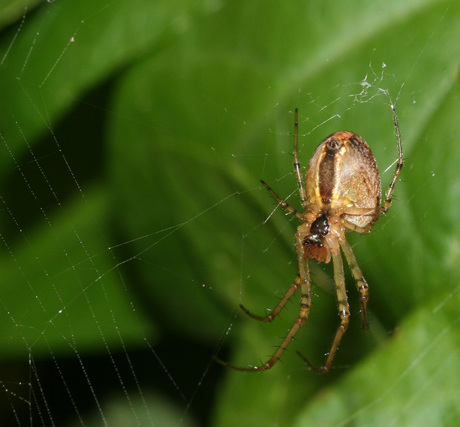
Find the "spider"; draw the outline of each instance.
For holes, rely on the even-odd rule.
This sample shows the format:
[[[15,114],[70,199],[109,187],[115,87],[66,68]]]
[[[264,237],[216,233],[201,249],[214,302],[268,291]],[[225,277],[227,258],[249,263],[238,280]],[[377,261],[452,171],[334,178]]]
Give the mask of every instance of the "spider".
[[[241,309],[252,318],[264,322],[272,322],[297,290],[301,290],[300,313],[279,347],[267,362],[261,365],[244,368],[235,366],[218,359],[219,363],[239,371],[267,371],[276,363],[307,319],[311,305],[311,285],[308,259],[314,259],[319,262],[329,263],[332,258],[340,322],[324,364],[318,368],[314,366],[301,353],[297,352],[309,368],[320,373],[325,373],[329,371],[340,342],[348,327],[350,312],[347,298],[341,249],[342,250],[356,283],[360,296],[363,329],[369,329],[367,317],[367,305],[369,298],[368,284],[362,274],[350,245],[346,240],[345,233],[353,231],[362,234],[369,233],[381,213],[385,214],[391,208],[393,191],[403,165],[403,153],[399,126],[395,107],[391,103],[399,156],[394,174],[385,195],[385,200],[381,205],[381,185],[376,161],[368,145],[360,136],[348,131],[340,131],[333,134],[320,143],[311,159],[306,174],[304,187],[298,153],[298,109],[295,110],[294,161],[294,168],[297,179],[303,213],[298,211],[277,195],[267,183],[261,181],[282,208],[294,215],[301,221],[295,236],[298,265],[298,275],[274,310],[265,317],[254,315],[241,304]]]

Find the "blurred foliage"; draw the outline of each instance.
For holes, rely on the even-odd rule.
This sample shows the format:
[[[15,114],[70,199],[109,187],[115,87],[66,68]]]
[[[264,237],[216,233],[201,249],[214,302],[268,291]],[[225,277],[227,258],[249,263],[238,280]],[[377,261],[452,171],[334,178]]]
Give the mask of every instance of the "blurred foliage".
[[[32,371],[42,382],[48,374],[29,360],[50,365],[61,384],[68,375],[63,366],[73,359],[86,385],[67,381],[60,399],[74,403],[67,414],[78,422],[98,425],[104,412],[108,419],[118,413],[113,406],[137,393],[114,368],[127,363],[129,378],[154,394],[140,393],[142,408],[152,408],[146,416],[136,403],[120,410],[136,424],[180,423],[184,413],[212,426],[257,425],[459,425],[460,388],[452,373],[459,371],[459,261],[460,151],[454,140],[460,132],[459,63],[460,4],[455,0],[302,1],[296,2],[232,1],[62,0],[46,3],[17,1],[0,11],[0,46],[1,232],[4,245],[0,260],[3,275],[0,302],[3,383],[32,382],[34,398],[25,413],[43,412],[55,422],[64,403],[52,399],[45,385],[27,377]],[[293,237],[297,222],[282,213],[258,180],[262,178],[298,207],[292,160],[294,108],[299,107],[300,149],[304,168],[316,145],[327,135],[342,128],[354,131],[367,140],[379,164],[385,189],[390,180],[397,151],[389,99],[380,89],[387,90],[398,111],[406,162],[392,208],[369,236],[349,235],[356,255],[370,286],[371,331],[360,331],[358,296],[350,276],[347,280],[353,317],[331,372],[323,376],[309,372],[293,350],[299,350],[318,365],[323,362],[338,323],[329,266],[313,265],[314,301],[309,319],[278,365],[265,374],[247,374],[218,368],[212,361],[217,353],[240,366],[265,361],[298,314],[297,297],[273,324],[260,324],[238,312],[239,302],[255,312],[274,307],[296,275]],[[6,391],[0,410],[17,415],[20,396],[28,396],[30,390]],[[146,349],[145,340],[166,350],[138,359],[136,353]],[[107,382],[107,369],[116,378],[118,393],[96,387]],[[103,369],[81,374],[92,356]],[[158,410],[165,400],[177,400],[170,409]],[[104,396],[101,409],[96,396]]]

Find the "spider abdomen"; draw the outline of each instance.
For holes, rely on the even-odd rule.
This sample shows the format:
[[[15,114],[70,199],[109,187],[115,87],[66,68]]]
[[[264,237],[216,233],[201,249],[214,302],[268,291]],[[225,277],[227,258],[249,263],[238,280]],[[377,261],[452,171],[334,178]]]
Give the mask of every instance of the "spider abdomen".
[[[367,143],[360,136],[348,131],[341,131],[333,134],[324,140],[317,148],[309,164],[306,176],[306,192],[308,204],[312,203],[320,207],[323,212],[332,209],[337,211],[344,210],[350,210],[350,208],[369,209],[369,215],[343,215],[344,219],[360,227],[364,227],[372,221],[372,215],[380,208],[381,188],[379,173],[375,159]]]

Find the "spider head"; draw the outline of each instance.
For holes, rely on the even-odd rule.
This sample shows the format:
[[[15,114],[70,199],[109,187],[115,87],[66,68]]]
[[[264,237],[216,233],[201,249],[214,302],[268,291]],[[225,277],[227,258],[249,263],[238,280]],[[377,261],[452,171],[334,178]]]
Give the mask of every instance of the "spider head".
[[[330,252],[328,247],[325,243],[324,237],[329,233],[330,228],[327,215],[324,213],[316,218],[310,226],[310,232],[304,239],[303,243],[305,254],[305,258],[309,259],[312,258],[320,262],[328,263],[330,260]]]

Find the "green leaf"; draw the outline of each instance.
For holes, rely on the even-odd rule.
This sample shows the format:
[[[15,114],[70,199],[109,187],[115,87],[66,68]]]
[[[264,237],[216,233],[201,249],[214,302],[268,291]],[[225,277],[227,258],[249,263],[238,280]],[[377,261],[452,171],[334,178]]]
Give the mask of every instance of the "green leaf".
[[[123,427],[132,424],[134,418],[139,425],[144,425],[175,426],[194,427],[196,424],[192,422],[191,417],[183,415],[182,410],[163,397],[149,393],[142,398],[137,398],[128,403],[126,399],[112,398],[104,403],[103,410],[106,416],[105,419],[107,424],[113,427]],[[100,426],[100,419],[97,413],[95,417],[84,423],[89,427],[95,427]],[[79,426],[80,422],[76,422],[70,426]]]
[[[33,9],[34,6],[40,2],[39,0],[10,0],[7,5],[2,5],[2,9],[0,11],[0,28],[4,29],[3,28],[8,25],[14,22],[22,16],[22,17],[28,12]]]
[[[185,410],[193,411],[207,380],[218,382],[203,410],[213,425],[332,425],[337,424],[458,425],[460,392],[455,375],[458,356],[459,210],[459,103],[460,5],[454,0],[413,0],[268,2],[264,1],[90,1],[45,3],[26,16],[19,32],[21,13],[15,8],[16,23],[1,36],[0,126],[3,211],[1,217],[5,249],[2,255],[1,328],[6,357],[28,353],[53,360],[61,354],[105,353],[115,345],[128,353],[144,345],[144,337],[173,336],[179,349],[181,336],[209,353],[204,372],[185,357],[189,371],[181,377],[166,376],[182,397],[185,388],[194,390]],[[390,102],[396,104],[406,160],[390,212],[379,220],[371,234],[348,236],[370,288],[370,332],[360,330],[358,295],[350,274],[346,279],[353,316],[329,375],[312,374],[295,353],[298,349],[317,365],[323,363],[338,324],[331,267],[312,262],[313,304],[308,320],[275,368],[260,375],[223,370],[216,381],[207,364],[217,355],[241,367],[264,362],[273,352],[299,312],[298,296],[273,324],[261,324],[241,313],[239,303],[257,314],[275,306],[297,274],[293,238],[298,221],[283,212],[259,181],[263,179],[295,208],[300,208],[292,163],[294,108],[299,107],[300,151],[303,171],[318,143],[335,130],[352,130],[367,140],[379,164],[384,189],[390,183],[397,152]],[[109,95],[93,104],[104,112],[87,149],[80,150],[86,121],[72,115],[74,127],[55,132],[66,114],[88,105],[83,97],[94,88]],[[57,152],[65,171],[55,178],[53,166],[44,168],[39,180],[30,180],[27,164],[41,166]],[[10,188],[12,175],[35,200],[20,212],[12,209],[23,195]],[[49,194],[58,181],[71,179],[67,190],[48,203]],[[150,359],[168,372],[171,355]],[[95,174],[89,160],[102,151]],[[52,148],[41,151],[44,137],[52,139]],[[80,155],[68,162],[69,145]],[[144,366],[133,364],[133,372],[147,372]],[[73,174],[82,165],[83,175]],[[78,392],[69,385],[72,398]],[[48,413],[57,411],[50,402]]]
[[[50,132],[50,124],[60,119],[72,105],[78,104],[78,98],[91,88],[109,78],[115,72],[155,49],[160,49],[182,31],[182,26],[202,8],[192,4],[183,4],[180,12],[168,1],[157,1],[152,5],[143,0],[108,2],[102,0],[84,0],[76,2],[51,2],[40,7],[35,14],[26,15],[23,26],[6,34],[0,44],[0,51],[6,53],[1,63],[0,97],[3,101],[0,106],[0,123],[3,137],[8,141],[14,141],[9,147],[15,155],[25,151],[23,139],[33,138],[31,145],[40,140],[36,137]],[[4,167],[13,160],[10,156],[2,156],[0,165]],[[17,123],[13,127],[8,123]]]
[[[276,323],[264,326],[237,314],[238,302],[259,313],[274,306],[296,275],[293,236],[296,222],[277,212],[271,216],[275,205],[258,181],[262,177],[281,195],[292,195],[296,186],[291,157],[294,106],[300,109],[301,154],[304,165],[319,141],[335,130],[350,129],[367,139],[380,165],[384,189],[389,183],[397,150],[389,101],[379,89],[388,90],[399,115],[406,161],[401,180],[397,185],[394,205],[369,236],[349,236],[370,286],[371,333],[361,332],[356,292],[350,292],[352,320],[331,373],[324,377],[309,372],[292,350],[271,372],[258,375],[230,371],[215,411],[215,425],[289,424],[301,414],[300,425],[310,424],[310,414],[322,413],[321,423],[328,425],[346,419],[368,401],[356,399],[355,407],[345,405],[341,414],[324,408],[323,387],[354,396],[354,390],[343,386],[344,377],[385,375],[382,368],[397,360],[401,350],[395,343],[390,356],[387,343],[397,339],[395,332],[407,317],[421,319],[417,327],[426,334],[427,299],[439,298],[441,276],[443,299],[450,299],[459,277],[457,262],[456,190],[439,191],[448,182],[454,183],[460,152],[450,143],[458,133],[458,91],[456,77],[460,47],[448,41],[458,38],[459,9],[453,2],[404,2],[380,9],[383,4],[358,5],[352,10],[312,5],[280,8],[229,5],[202,22],[186,38],[165,53],[151,57],[127,73],[119,93],[116,125],[114,129],[115,177],[125,211],[119,212],[131,235],[143,235],[154,224],[181,224],[170,239],[154,239],[151,246],[138,241],[144,259],[151,260],[142,271],[145,283],[158,283],[159,292],[152,288],[151,302],[178,327],[198,309],[194,322],[182,326],[188,333],[218,337],[227,325],[233,326],[229,340],[235,343],[235,356],[230,360],[241,367],[264,362],[295,319],[298,309],[295,302]],[[309,320],[291,347],[302,351],[318,365],[323,363],[338,322],[330,287],[331,270],[314,265],[314,299]],[[172,270],[179,277],[192,277],[191,263],[208,291],[170,281]],[[394,378],[404,378],[411,365],[410,356],[398,364],[394,362]],[[226,319],[216,313],[224,296],[230,303]],[[357,379],[353,383],[363,397],[372,396]],[[149,263],[165,267],[164,279]],[[438,326],[455,328],[455,317]],[[383,400],[389,406],[377,406],[381,414],[391,409],[391,402]],[[363,362],[374,352],[379,363]],[[194,301],[193,307],[180,308],[184,301]],[[414,399],[414,413],[423,401]],[[458,389],[449,390],[458,399]],[[425,367],[421,362],[414,374]],[[330,288],[326,293],[318,285]],[[298,206],[293,196],[289,201]]]
[[[459,357],[459,347],[460,343],[458,305],[460,301],[460,295],[457,288],[453,295],[444,295],[420,307],[403,322],[389,343],[385,345],[374,355],[359,366],[335,386],[323,391],[321,398],[305,407],[297,419],[296,426],[315,425],[374,425],[378,426],[397,425],[457,425],[460,420],[460,412],[457,404],[459,395],[457,377],[451,373],[460,370]]]
[[[114,348],[121,346],[122,342],[128,346],[138,342],[145,336],[154,336],[154,325],[145,321],[144,317],[132,310],[129,294],[114,265],[114,256],[108,249],[104,237],[107,233],[102,224],[107,223],[110,204],[107,196],[103,191],[87,191],[85,198],[78,198],[67,204],[57,216],[49,218],[49,222],[22,236],[21,242],[0,259],[3,281],[1,292],[2,306],[8,309],[2,312],[2,332],[1,337],[4,356],[19,356],[31,351],[36,356],[49,356],[51,348],[54,355],[87,351],[99,347],[102,341]]]

